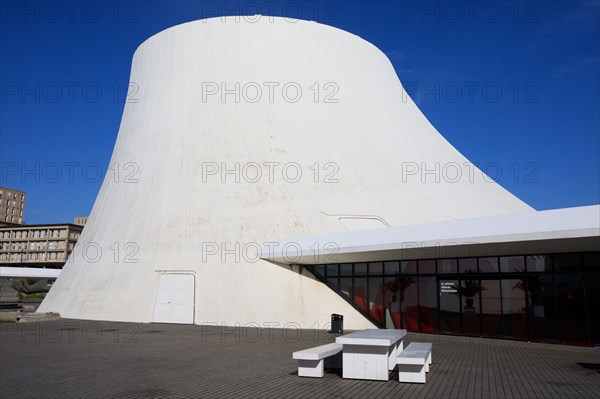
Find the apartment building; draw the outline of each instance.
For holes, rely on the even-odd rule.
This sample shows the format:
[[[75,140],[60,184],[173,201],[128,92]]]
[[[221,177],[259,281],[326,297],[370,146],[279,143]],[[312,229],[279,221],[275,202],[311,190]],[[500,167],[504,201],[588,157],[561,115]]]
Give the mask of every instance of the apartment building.
[[[72,222],[76,225],[85,226],[86,222],[87,224],[88,216],[75,216],[73,220],[75,220]]]
[[[0,187],[0,223],[5,225],[10,224],[23,224],[24,218],[24,208],[26,193],[22,191],[12,189],[5,187]]]
[[[80,236],[83,226],[72,224],[45,224],[43,225],[32,225],[0,227],[0,265],[7,266],[13,266],[55,268],[62,268]]]

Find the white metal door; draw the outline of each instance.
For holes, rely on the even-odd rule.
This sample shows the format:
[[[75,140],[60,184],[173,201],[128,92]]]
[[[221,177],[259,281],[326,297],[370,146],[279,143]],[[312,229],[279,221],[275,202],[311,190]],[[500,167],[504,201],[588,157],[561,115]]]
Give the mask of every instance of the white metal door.
[[[193,274],[160,274],[158,288],[155,303],[153,318],[153,322],[163,323],[194,324],[195,279]]]

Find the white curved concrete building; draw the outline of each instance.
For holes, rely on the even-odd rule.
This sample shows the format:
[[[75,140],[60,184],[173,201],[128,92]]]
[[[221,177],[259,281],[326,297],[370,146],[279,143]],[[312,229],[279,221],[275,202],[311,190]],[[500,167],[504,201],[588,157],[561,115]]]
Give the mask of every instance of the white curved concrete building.
[[[59,312],[62,317],[116,321],[247,324],[279,323],[279,327],[299,325],[306,328],[325,325],[333,312],[343,314],[346,328],[372,328],[372,321],[302,267],[258,258],[257,250],[282,237],[340,233],[350,230],[417,224],[530,212],[534,210],[485,176],[438,133],[404,91],[389,59],[377,48],[354,34],[313,22],[264,17],[252,21],[230,17],[197,21],[176,26],[147,39],[135,52],[132,63],[130,101],[126,105],[109,169],[79,243],[39,310]]]

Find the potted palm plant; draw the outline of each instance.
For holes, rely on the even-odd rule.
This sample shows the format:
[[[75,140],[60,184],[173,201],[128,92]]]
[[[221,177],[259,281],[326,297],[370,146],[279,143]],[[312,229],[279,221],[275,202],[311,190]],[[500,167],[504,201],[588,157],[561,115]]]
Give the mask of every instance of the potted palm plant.
[[[513,289],[517,288],[523,291],[529,295],[529,302],[533,310],[534,317],[539,318],[544,318],[544,307],[541,302],[542,294],[542,289],[545,284],[542,276],[536,274],[525,277],[520,278],[518,282],[513,286]],[[517,270],[520,272],[524,272],[524,270]]]
[[[482,286],[480,280],[474,279],[467,279],[463,280],[458,288],[459,293],[465,298],[465,308],[470,310],[474,309],[474,297],[479,294],[484,290],[486,290],[486,288]],[[475,270],[469,269],[464,273],[475,273]]]
[[[385,323],[388,328],[399,328],[400,324],[400,311],[405,311],[404,296],[405,291],[415,283],[414,278],[400,275],[396,275],[394,280],[385,282],[380,285],[380,288],[383,293],[385,298],[387,294],[391,294],[391,299],[387,305],[386,316],[386,321]],[[400,303],[397,302],[399,292],[400,296]],[[396,317],[395,321],[392,320]]]
[[[392,294],[392,298],[391,302],[396,302],[397,298],[397,293],[400,292],[400,303],[402,304],[404,301],[404,291],[414,284],[415,280],[411,277],[396,275],[393,281],[384,282],[381,286],[385,292],[386,290]]]

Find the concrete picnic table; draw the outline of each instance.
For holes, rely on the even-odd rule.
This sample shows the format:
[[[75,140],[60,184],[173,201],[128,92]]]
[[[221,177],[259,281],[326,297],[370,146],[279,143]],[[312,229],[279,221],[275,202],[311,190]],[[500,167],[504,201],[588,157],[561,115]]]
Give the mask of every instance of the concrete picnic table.
[[[406,335],[407,331],[403,329],[368,329],[337,337],[335,342],[343,344],[343,378],[356,379],[379,380],[389,381],[389,371],[394,369],[396,365],[396,359],[398,355],[403,349],[403,339]]]

